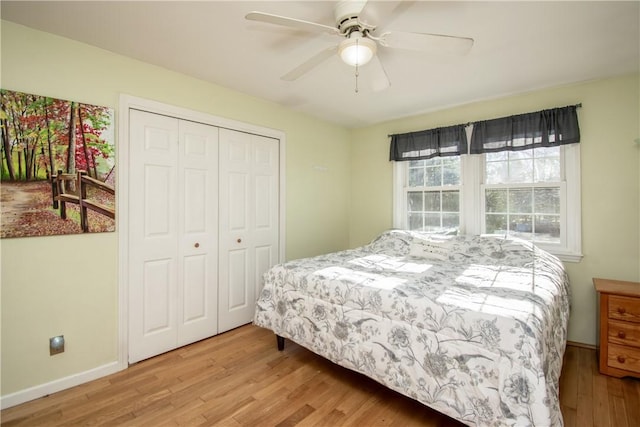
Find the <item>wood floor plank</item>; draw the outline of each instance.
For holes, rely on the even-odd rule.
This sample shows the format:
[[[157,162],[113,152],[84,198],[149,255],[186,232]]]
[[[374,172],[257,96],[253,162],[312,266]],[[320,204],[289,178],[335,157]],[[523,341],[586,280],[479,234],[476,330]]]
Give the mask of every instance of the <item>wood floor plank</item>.
[[[623,393],[627,412],[627,419],[629,426],[640,426],[640,381],[636,379],[624,378],[622,382]]]
[[[600,375],[593,375],[593,415],[594,425],[601,427],[611,427],[609,393],[608,395],[607,378]],[[617,427],[614,424],[613,427]]]
[[[577,425],[576,416],[577,418],[577,412],[575,408],[571,408],[567,406],[562,405],[561,408],[563,416],[564,426],[565,427],[581,427]]]
[[[305,404],[300,407],[292,414],[276,425],[276,427],[292,427],[297,425],[303,420],[310,414],[316,410],[311,405]]]
[[[125,371],[2,411],[0,415],[2,426],[15,427],[86,425],[125,426],[227,426],[231,427],[276,426],[307,426],[368,425],[396,427],[458,427],[462,424],[382,386],[369,378],[345,369],[287,340],[285,351],[277,352],[275,336],[269,331],[251,325],[247,325],[212,338],[135,364]],[[566,427],[587,427],[591,426],[640,427],[640,380],[628,378],[620,379],[601,376],[598,372],[595,350],[567,346],[560,384],[560,402]]]
[[[609,412],[611,419],[611,425],[614,427],[633,427],[628,424],[626,404],[624,398],[619,396],[610,396],[610,403]]]
[[[563,362],[563,369],[560,381],[560,398],[564,405],[575,410],[577,408],[578,392],[578,377],[577,366],[578,348],[571,346],[567,346]]]
[[[576,425],[582,427],[591,427],[594,425],[593,414],[593,386],[592,357],[590,350],[583,348],[578,348],[577,368],[578,376],[578,398],[576,412]]]

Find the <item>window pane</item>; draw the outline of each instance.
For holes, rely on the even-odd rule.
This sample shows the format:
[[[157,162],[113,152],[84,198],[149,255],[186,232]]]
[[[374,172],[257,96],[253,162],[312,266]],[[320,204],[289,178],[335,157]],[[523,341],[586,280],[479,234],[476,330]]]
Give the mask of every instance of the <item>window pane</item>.
[[[460,185],[460,156],[455,156],[453,157],[448,157],[442,158],[443,170],[443,185]]]
[[[560,158],[542,158],[540,159],[535,159],[534,165],[535,171],[535,177],[534,175],[535,182],[559,182],[561,177],[560,176]]]
[[[423,214],[421,213],[409,213],[408,218],[408,225],[410,230],[422,230],[423,224]]]
[[[442,186],[441,173],[442,168],[438,166],[439,167],[428,167],[426,170],[426,179],[425,186]]]
[[[408,162],[410,168],[424,168],[425,162],[425,160],[411,160]]]
[[[532,198],[533,194],[532,189],[509,189],[509,213],[532,213]]]
[[[425,206],[423,210],[433,212],[440,212],[441,208],[440,203],[440,194],[439,190],[434,192],[425,192]]]
[[[446,213],[447,214],[443,214],[443,227],[446,228],[459,228],[460,218],[458,214],[454,214]]]
[[[549,213],[560,214],[560,189],[556,187],[552,188],[536,188],[534,191],[534,197],[535,213]]]
[[[415,187],[424,186],[424,169],[422,168],[409,168],[409,172],[408,185],[411,187]]]
[[[507,213],[507,189],[488,189],[485,193],[486,200],[485,201],[485,208],[487,212],[496,212]]]
[[[486,214],[486,233],[491,234],[507,234],[507,215],[501,214]]]
[[[508,162],[486,162],[486,183],[491,184],[504,183],[508,181]]]
[[[530,239],[530,236],[522,236],[523,233],[532,233],[533,229],[533,217],[530,215],[511,215],[509,223],[509,230],[513,232],[517,236],[526,238]]]
[[[441,227],[440,220],[441,216],[439,213],[433,214],[435,213],[427,213],[429,214],[425,214],[425,228],[427,231],[431,231],[439,229]]]
[[[513,160],[509,162],[510,167],[509,170],[509,182],[518,183],[529,183],[533,182],[533,177],[532,160]]]
[[[443,185],[456,185],[460,184],[460,173],[459,166],[457,167],[454,165],[451,165],[443,167]]]
[[[459,191],[442,191],[442,212],[459,212]]]
[[[549,242],[560,243],[560,220],[559,216],[549,215],[535,215],[535,228],[536,240]]]
[[[409,192],[407,196],[408,200],[408,210],[411,211],[422,211],[423,209],[423,192]]]

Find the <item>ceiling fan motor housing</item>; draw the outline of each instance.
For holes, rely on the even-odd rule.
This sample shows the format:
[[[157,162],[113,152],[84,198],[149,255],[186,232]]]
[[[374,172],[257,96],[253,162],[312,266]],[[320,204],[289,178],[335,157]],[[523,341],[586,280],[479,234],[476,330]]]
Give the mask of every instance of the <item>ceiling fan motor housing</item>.
[[[346,0],[338,3],[334,10],[334,15],[337,28],[339,29],[341,33],[347,36],[353,31],[363,31],[358,20],[358,16],[366,3],[366,0]]]

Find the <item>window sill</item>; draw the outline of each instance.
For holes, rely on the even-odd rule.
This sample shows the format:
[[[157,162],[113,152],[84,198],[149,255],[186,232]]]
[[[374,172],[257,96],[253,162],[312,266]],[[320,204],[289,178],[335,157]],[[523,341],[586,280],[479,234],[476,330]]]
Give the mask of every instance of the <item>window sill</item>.
[[[555,253],[552,251],[547,251],[559,258],[561,261],[566,262],[579,263],[582,259],[584,254],[580,253],[575,253],[559,252]]]

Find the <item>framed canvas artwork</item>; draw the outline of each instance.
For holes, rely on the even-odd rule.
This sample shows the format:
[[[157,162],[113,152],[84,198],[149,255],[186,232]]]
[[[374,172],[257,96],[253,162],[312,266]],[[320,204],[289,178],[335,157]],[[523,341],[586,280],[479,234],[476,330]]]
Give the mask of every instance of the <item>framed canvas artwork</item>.
[[[114,129],[114,111],[110,108],[8,90],[0,89],[0,119],[2,164],[0,186],[1,238],[10,238],[115,231],[115,185],[116,175]]]

